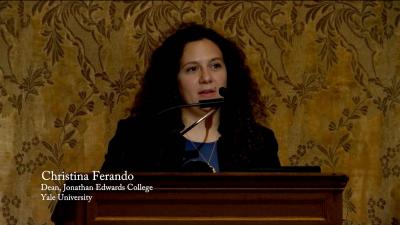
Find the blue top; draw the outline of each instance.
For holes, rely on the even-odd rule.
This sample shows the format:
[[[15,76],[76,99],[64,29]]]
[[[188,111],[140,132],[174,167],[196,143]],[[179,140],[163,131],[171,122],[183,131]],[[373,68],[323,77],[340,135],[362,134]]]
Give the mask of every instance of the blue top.
[[[185,146],[184,163],[191,161],[202,161],[208,164],[212,167],[214,168],[215,172],[219,172],[218,154],[217,145],[217,141],[213,142],[205,143],[199,142],[195,142],[188,140],[186,140]]]

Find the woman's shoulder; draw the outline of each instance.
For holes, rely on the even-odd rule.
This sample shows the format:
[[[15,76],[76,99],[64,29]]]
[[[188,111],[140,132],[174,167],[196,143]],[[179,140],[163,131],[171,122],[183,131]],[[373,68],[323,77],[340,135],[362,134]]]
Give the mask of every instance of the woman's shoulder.
[[[171,129],[166,124],[165,120],[160,119],[162,118],[147,116],[129,116],[129,117],[122,119],[118,122],[117,132],[124,132],[135,133],[139,136],[145,135],[149,133],[153,134],[165,132],[165,131]]]
[[[131,116],[129,116],[129,117],[121,119],[118,122],[118,126],[130,126],[138,124],[139,120],[140,121],[137,117]]]
[[[267,168],[268,167],[279,167],[280,165],[278,154],[277,155],[278,149],[278,143],[274,133],[272,129],[266,127],[260,124],[255,124],[254,127],[255,132],[254,133],[254,147],[256,150],[256,159],[253,159],[257,162],[258,158],[263,160],[258,162],[261,164],[258,166]]]
[[[252,137],[253,135],[253,141],[259,145],[264,146],[270,149],[276,149],[277,151],[278,146],[277,139],[276,141],[275,135],[272,129],[266,127],[258,123],[255,123],[253,127],[253,132]]]
[[[256,134],[266,136],[273,136],[274,138],[274,134],[273,130],[265,126],[258,123],[254,123],[253,125],[253,129]]]
[[[123,137],[127,136],[128,137],[132,137],[132,135],[133,135],[137,136],[144,132],[149,127],[145,125],[149,122],[147,122],[143,119],[139,117],[135,117],[132,116],[125,118],[118,121],[117,128],[115,135],[118,136]]]
[[[148,118],[141,116],[130,116],[126,118],[124,118],[118,121],[118,128],[127,128],[125,129],[132,128],[140,127],[144,126],[145,128],[146,124],[150,123]]]

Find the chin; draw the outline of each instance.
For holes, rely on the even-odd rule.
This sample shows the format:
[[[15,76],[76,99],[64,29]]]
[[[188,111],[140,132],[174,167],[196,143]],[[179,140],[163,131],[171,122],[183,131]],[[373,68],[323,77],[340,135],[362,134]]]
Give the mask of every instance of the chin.
[[[212,110],[213,109],[215,108],[211,107],[207,107],[205,108],[200,108],[200,110],[204,112],[208,112]]]

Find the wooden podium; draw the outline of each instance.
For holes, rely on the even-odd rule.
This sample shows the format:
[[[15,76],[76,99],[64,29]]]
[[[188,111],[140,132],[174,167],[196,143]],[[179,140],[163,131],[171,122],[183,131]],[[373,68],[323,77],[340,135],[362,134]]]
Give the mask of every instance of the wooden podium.
[[[214,224],[219,225],[257,225],[342,225],[342,193],[348,180],[347,176],[343,175],[314,173],[256,173],[221,173],[217,174],[201,173],[137,173],[133,181],[90,181],[91,185],[99,184],[112,185],[132,185],[153,186],[154,190],[147,193],[143,191],[86,191],[85,194],[93,195],[92,201],[69,201],[68,210],[63,209],[62,203],[53,214],[52,218],[57,224],[96,225],[159,225],[163,224],[174,225]]]

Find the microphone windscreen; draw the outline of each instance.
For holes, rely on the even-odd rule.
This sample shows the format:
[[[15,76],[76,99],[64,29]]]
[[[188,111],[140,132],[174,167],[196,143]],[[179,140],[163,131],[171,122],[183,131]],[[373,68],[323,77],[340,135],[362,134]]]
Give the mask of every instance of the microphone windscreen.
[[[228,91],[227,88],[223,87],[219,88],[219,95],[223,97],[226,97]]]

